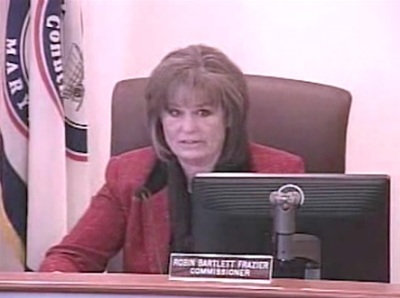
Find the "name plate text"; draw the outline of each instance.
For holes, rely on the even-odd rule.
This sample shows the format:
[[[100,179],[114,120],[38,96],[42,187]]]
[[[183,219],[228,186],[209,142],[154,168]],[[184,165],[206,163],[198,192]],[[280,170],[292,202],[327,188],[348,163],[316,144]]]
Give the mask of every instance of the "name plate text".
[[[197,280],[239,282],[261,282],[266,283],[270,282],[272,275],[273,257],[261,255],[230,255],[208,254],[197,254],[171,253],[170,258],[169,275],[169,279],[174,280]]]

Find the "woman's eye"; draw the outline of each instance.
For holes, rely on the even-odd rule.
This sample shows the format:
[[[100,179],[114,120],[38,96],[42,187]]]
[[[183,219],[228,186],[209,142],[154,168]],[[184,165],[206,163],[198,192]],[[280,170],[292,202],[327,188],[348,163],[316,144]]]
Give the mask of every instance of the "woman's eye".
[[[204,117],[210,116],[212,113],[210,110],[206,109],[200,109],[202,110],[198,110],[197,113],[199,116]]]
[[[176,109],[169,109],[168,112],[169,115],[173,117],[178,117],[180,115],[180,111]]]

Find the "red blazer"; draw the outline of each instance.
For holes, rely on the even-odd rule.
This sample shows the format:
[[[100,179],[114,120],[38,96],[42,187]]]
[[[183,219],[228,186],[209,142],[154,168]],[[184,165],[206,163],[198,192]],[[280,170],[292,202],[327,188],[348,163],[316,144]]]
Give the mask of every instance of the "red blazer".
[[[106,170],[106,182],[93,198],[89,207],[83,216],[69,234],[57,245],[49,249],[40,267],[40,271],[93,272],[103,272],[109,259],[122,248],[124,253],[124,272],[145,273],[160,273],[160,264],[165,267],[168,261],[169,253],[170,229],[167,192],[166,188],[155,194],[148,201],[139,200],[133,195],[135,190],[143,185],[155,161],[154,151],[150,148],[144,148],[120,155],[111,159]],[[259,145],[250,144],[253,163],[252,168],[253,172],[268,173],[304,173],[304,166],[301,158],[283,151]]]

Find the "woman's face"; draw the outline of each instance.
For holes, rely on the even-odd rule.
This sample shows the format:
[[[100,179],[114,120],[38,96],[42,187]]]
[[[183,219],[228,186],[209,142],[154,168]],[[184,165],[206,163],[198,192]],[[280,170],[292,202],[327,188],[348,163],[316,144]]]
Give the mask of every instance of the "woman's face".
[[[213,105],[195,100],[186,99],[173,101],[161,115],[161,120],[165,139],[169,147],[177,157],[181,164],[189,164],[195,166],[207,166],[217,161],[221,153],[224,144],[226,128],[224,118],[224,113],[221,105]]]

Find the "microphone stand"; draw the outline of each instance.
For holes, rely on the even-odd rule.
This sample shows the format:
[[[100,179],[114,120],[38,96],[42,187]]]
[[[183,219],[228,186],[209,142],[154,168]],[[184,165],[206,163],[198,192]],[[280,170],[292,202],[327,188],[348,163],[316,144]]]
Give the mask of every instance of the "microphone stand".
[[[304,202],[304,194],[301,188],[296,185],[291,184],[287,184],[270,194],[270,202],[273,207],[273,225],[274,229],[272,239],[274,246],[274,255],[275,259],[274,270],[275,277],[299,278],[312,279],[320,279],[320,239],[314,235],[302,234],[296,234],[296,217],[297,211]]]

